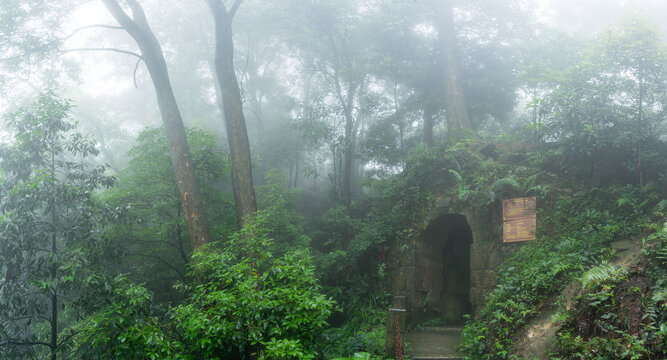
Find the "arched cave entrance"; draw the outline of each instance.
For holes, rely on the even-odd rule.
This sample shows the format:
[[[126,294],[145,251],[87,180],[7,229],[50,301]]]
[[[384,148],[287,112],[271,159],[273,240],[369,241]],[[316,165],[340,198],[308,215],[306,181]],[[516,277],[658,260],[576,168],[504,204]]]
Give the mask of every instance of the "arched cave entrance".
[[[421,303],[413,304],[413,321],[419,324],[429,321],[448,325],[463,324],[465,314],[471,313],[470,294],[470,247],[472,243],[472,231],[464,215],[455,214],[447,214],[440,216],[431,222],[424,232],[422,244],[417,254],[417,288],[416,294]]]

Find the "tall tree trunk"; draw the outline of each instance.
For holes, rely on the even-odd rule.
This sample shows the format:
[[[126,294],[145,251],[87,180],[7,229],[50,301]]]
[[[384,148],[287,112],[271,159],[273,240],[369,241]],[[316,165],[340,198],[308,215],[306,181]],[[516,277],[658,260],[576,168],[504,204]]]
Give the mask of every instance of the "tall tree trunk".
[[[342,173],[343,177],[342,182],[342,199],[345,204],[350,204],[352,196],[351,182],[352,180],[352,168],[354,149],[354,142],[352,136],[353,126],[355,122],[351,111],[351,104],[348,104],[348,108],[344,110],[345,116],[343,160],[343,164]]]
[[[463,135],[463,131],[471,129],[468,113],[465,104],[465,98],[463,89],[461,84],[456,45],[456,37],[453,13],[453,0],[430,0],[435,9],[435,23],[437,31],[443,69],[443,75],[445,95],[445,106],[448,134],[457,138]]]
[[[252,175],[250,148],[238,82],[234,69],[233,60],[232,19],[242,0],[236,0],[228,12],[221,0],[206,0],[215,23],[215,70],[222,98],[220,102],[226,126],[230,148],[232,183],[235,202],[236,217],[241,225],[245,218],[254,216],[257,208]]]
[[[642,141],[643,113],[644,91],[645,91],[644,84],[644,63],[643,58],[640,61],[638,72],[639,81],[638,84],[638,89],[639,93],[638,100],[637,128],[638,133],[637,150],[637,166],[638,170],[639,186],[642,187],[644,183],[643,175],[642,162]]]
[[[50,326],[51,328],[50,340],[51,360],[57,360],[58,340],[58,299],[57,288],[54,287],[50,296],[51,308]],[[57,265],[55,262],[57,252],[56,233],[53,229],[52,236],[52,247],[51,252],[53,264],[50,267],[50,272],[51,280],[55,285],[57,282]],[[53,217],[55,220],[55,215]]]
[[[351,190],[352,168],[355,144],[355,139],[354,135],[356,127],[356,120],[353,113],[354,101],[357,92],[360,85],[356,83],[348,83],[348,87],[346,93],[344,93],[340,78],[338,72],[338,65],[335,70],[334,79],[336,93],[339,103],[343,108],[344,123],[344,133],[342,153],[341,172],[341,182],[340,186],[341,200],[347,205],[351,204],[352,194]]]
[[[188,146],[184,127],[181,116],[170,82],[166,64],[160,45],[149,26],[143,9],[136,0],[125,0],[132,13],[132,18],[122,9],[117,0],[102,0],[107,8],[119,24],[133,37],[140,49],[143,58],[155,87],[159,108],[164,125],[170,150],[170,154],[185,214],[193,250],[200,248],[204,244],[210,242],[210,235],[202,198]]]
[[[50,328],[51,331],[50,338],[51,360],[57,360],[58,340],[58,311],[57,274],[58,263],[56,263],[57,253],[57,233],[59,228],[57,215],[55,182],[56,177],[55,160],[55,145],[53,141],[56,137],[52,134],[49,138],[51,139],[50,177],[54,182],[51,183],[51,197],[49,206],[51,214],[51,254],[50,277],[53,284],[50,297],[51,307]]]
[[[435,65],[430,66],[426,76],[423,81],[422,89],[423,93],[422,105],[423,117],[423,139],[424,143],[430,146],[435,146],[434,136],[433,132],[436,113],[438,109],[438,105],[442,103],[438,95],[440,86],[442,86],[438,74],[440,73]]]
[[[295,166],[293,185],[294,188],[298,188],[298,181],[300,172],[299,171],[300,157],[300,153],[298,150],[295,155],[295,157],[294,162],[295,160],[294,168]]]
[[[434,120],[434,107],[430,104],[426,103],[423,107],[423,137],[424,143],[432,147],[435,143],[433,134]]]

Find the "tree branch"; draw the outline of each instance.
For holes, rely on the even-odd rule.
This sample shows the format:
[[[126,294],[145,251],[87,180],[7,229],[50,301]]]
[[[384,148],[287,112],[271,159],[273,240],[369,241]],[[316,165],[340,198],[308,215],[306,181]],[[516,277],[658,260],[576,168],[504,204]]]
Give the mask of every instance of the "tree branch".
[[[102,0],[105,5],[111,14],[122,27],[132,36],[136,36],[139,32],[139,27],[135,21],[131,18],[125,12],[121,7],[116,0]]]
[[[79,331],[72,332],[72,333],[66,336],[58,343],[58,347],[60,347],[63,345],[73,337],[83,332],[83,330],[79,330]]]
[[[3,347],[8,345],[25,346],[29,346],[40,345],[48,347],[51,347],[51,344],[45,342],[37,341],[25,341],[11,340],[7,340],[9,341],[0,342],[0,347]]]
[[[140,62],[144,59],[143,58],[139,58],[136,63],[135,66],[133,73],[133,80],[135,87],[135,89],[138,88],[137,82],[137,78],[136,77]]]
[[[137,81],[137,73],[139,66],[140,62],[143,60],[143,56],[139,54],[133,52],[120,49],[110,48],[76,48],[72,49],[65,49],[60,51],[61,54],[72,52],[81,51],[109,51],[116,52],[133,56],[137,58],[137,61],[134,68],[133,73],[133,80],[135,88],[138,88]]]
[[[149,28],[146,16],[144,11],[141,5],[135,0],[125,0],[132,12],[132,16],[135,23],[139,26],[145,29]]]
[[[103,24],[93,24],[95,25],[90,25],[81,27],[75,30],[70,34],[63,38],[59,40],[64,41],[65,41],[69,39],[81,31],[92,28],[102,28],[118,30],[123,30],[123,27]]]
[[[243,1],[244,0],[236,0],[232,6],[231,7],[228,13],[228,16],[231,22],[231,20],[235,15],[235,14]]]
[[[205,0],[209,8],[214,19],[214,23],[217,27],[217,24],[218,20],[223,18],[227,13],[225,8],[221,1],[222,0]]]
[[[139,59],[139,60],[143,60],[143,56],[134,52],[129,51],[120,49],[112,48],[75,48],[71,49],[64,49],[59,52],[62,54],[80,51],[109,51],[116,52],[133,56]]]

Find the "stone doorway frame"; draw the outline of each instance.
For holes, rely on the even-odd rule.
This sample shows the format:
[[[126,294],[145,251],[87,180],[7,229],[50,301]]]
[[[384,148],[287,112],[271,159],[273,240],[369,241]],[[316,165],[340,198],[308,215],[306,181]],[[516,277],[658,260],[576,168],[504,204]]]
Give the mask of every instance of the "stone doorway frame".
[[[472,228],[464,215],[455,213],[445,213],[431,220],[421,234],[421,241],[417,243],[415,251],[415,266],[412,297],[410,304],[411,321],[415,324],[421,324],[430,320],[436,323],[451,325],[461,325],[464,321],[463,314],[470,314],[472,309],[470,300],[471,278],[470,253],[473,240]]]

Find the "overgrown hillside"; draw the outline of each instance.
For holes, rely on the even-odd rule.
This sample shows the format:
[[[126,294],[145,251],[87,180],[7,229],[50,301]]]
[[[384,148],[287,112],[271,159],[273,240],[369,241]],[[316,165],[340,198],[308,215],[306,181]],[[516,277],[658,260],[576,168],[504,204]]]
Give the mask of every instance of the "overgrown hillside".
[[[570,144],[525,145],[520,140],[526,133],[494,140],[470,139],[434,148],[417,148],[410,157],[402,174],[371,184],[373,201],[362,229],[383,229],[384,238],[377,242],[364,241],[366,252],[383,244],[400,244],[407,239],[419,236],[429,209],[437,198],[433,188],[445,189],[456,204],[455,208],[496,206],[502,199],[520,196],[538,196],[537,240],[523,244],[501,264],[496,273],[497,285],[480,313],[472,316],[465,328],[462,349],[468,359],[503,359],[524,358],[525,352],[519,343],[527,327],[549,311],[548,326],[554,329],[542,358],[579,359],[661,359],[664,346],[667,312],[664,294],[665,252],[665,222],[667,218],[667,186],[664,160],[658,161],[651,170],[659,174],[642,186],[625,183],[625,179],[632,178],[633,169],[620,167],[615,176],[597,174],[596,169],[607,170],[597,165],[591,168],[586,161],[573,161],[563,148],[574,149]],[[380,310],[374,318],[356,316],[354,311],[348,313],[359,340],[374,326],[377,331],[383,330],[384,311]],[[615,264],[624,245],[645,254],[621,265]],[[370,347],[360,341],[356,350],[369,350],[380,356],[379,343]],[[592,178],[579,176],[586,168],[591,171]],[[663,151],[664,145],[658,144],[656,151]],[[373,256],[357,258],[375,261]],[[371,275],[372,282],[382,280]],[[577,291],[562,291],[567,287]]]
[[[665,336],[665,319],[666,313],[664,273],[665,219],[665,201],[660,201],[656,193],[628,186],[611,186],[561,195],[540,209],[539,216],[542,225],[538,226],[538,239],[524,246],[501,265],[497,278],[499,283],[479,315],[473,318],[465,328],[463,349],[470,359],[518,359],[517,338],[525,326],[555,303],[575,303],[559,310],[552,320],[560,329],[557,338],[549,339],[558,343],[551,354],[557,359],[660,359],[667,340]],[[643,244],[642,250],[648,255],[648,260],[623,266],[613,264],[617,251],[612,248],[612,243],[622,240]],[[564,287],[573,282],[585,289],[578,300],[555,297]],[[582,292],[569,292],[570,296]]]

